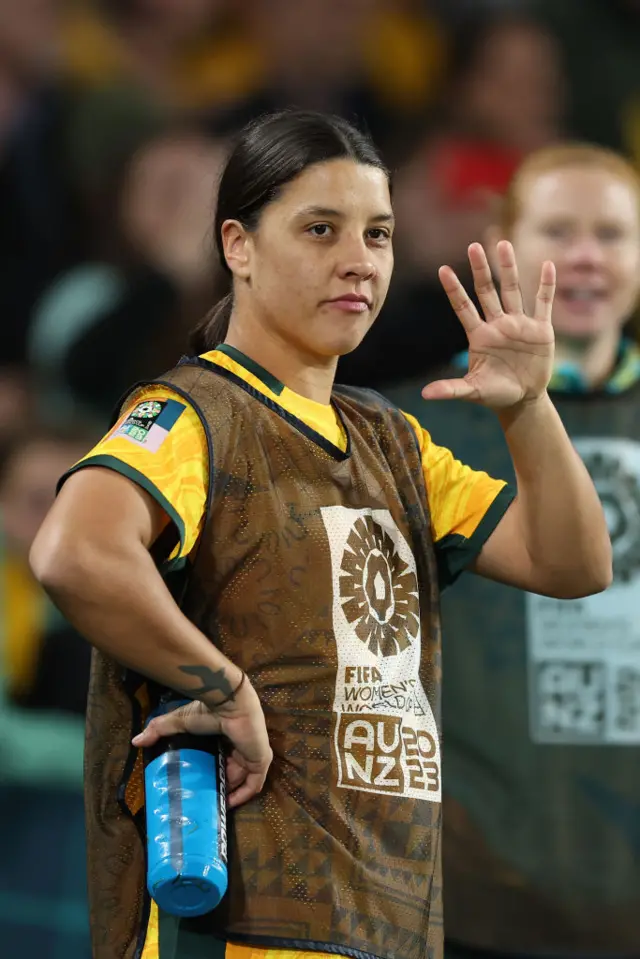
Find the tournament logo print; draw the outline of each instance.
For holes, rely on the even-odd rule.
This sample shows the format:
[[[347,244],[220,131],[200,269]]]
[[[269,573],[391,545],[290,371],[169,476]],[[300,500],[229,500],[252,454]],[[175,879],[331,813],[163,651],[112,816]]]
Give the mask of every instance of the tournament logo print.
[[[337,654],[336,685],[333,708],[335,719],[333,744],[337,787],[441,802],[440,747],[437,724],[421,680],[421,636],[418,579],[415,559],[408,543],[388,510],[350,509],[339,505],[320,509],[330,548],[333,594],[332,615]]]
[[[640,486],[637,475],[627,468],[621,457],[603,452],[597,452],[582,456],[596,488],[605,512],[613,549],[614,578],[626,583],[640,571]]]
[[[149,452],[154,453],[159,450],[169,433],[185,410],[185,404],[169,398],[160,400],[150,400],[139,403],[116,431],[114,436],[121,436],[138,446],[143,447]]]
[[[594,483],[604,511],[613,552],[613,584],[602,592],[570,601],[525,594],[528,659],[529,706],[531,737],[534,742],[567,745],[640,745],[640,530],[640,443],[627,437],[593,436],[574,436],[573,442]]]
[[[138,417],[144,419],[156,417],[161,413],[163,407],[161,403],[156,401],[147,401],[138,405],[132,413],[132,417]]]
[[[401,558],[390,536],[369,515],[358,519],[349,535],[341,564],[340,591],[345,616],[359,638],[373,653],[385,656],[392,656],[407,648],[418,634],[419,620],[418,585],[416,575]]]

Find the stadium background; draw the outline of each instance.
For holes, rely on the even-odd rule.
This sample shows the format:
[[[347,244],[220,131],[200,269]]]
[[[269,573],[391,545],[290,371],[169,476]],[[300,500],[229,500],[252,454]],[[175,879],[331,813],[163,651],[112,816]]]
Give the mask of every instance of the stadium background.
[[[211,216],[216,180],[229,138],[240,124],[265,110],[291,105],[334,111],[367,126],[395,172],[396,274],[385,309],[363,347],[341,364],[340,380],[384,389],[426,373],[462,347],[462,334],[435,280],[442,261],[464,269],[466,245],[480,235],[514,166],[532,149],[570,137],[613,147],[640,164],[640,2],[636,0],[77,0],[3,0],[0,4],[0,939],[3,955],[23,959],[89,959],[82,808],[82,741],[89,652],[80,638],[56,615],[29,576],[25,556],[60,473],[104,432],[113,405],[126,385],[171,366],[184,349],[188,330],[224,288],[211,253]]]

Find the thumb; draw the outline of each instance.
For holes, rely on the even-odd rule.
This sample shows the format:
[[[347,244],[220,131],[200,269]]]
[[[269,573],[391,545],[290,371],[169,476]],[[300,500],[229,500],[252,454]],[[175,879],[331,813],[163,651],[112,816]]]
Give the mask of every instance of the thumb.
[[[186,733],[207,736],[219,734],[222,730],[222,720],[220,716],[208,709],[206,705],[198,700],[154,718],[142,732],[132,739],[132,745],[139,747],[147,747],[155,745],[160,738],[175,734]]]
[[[194,702],[158,716],[151,720],[144,730],[132,739],[132,745],[139,747],[148,747],[153,745],[161,738],[165,736],[187,732],[187,719],[195,704]]]
[[[477,394],[476,389],[464,378],[439,380],[429,384],[422,390],[422,397],[426,400],[471,399],[475,398]]]

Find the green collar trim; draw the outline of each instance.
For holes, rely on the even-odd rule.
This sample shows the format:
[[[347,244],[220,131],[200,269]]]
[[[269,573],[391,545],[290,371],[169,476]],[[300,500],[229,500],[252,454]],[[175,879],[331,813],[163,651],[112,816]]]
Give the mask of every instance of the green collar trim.
[[[274,394],[280,396],[284,388],[284,384],[256,362],[234,347],[227,344],[222,344],[216,347],[216,350],[224,354],[237,363],[258,379]]]

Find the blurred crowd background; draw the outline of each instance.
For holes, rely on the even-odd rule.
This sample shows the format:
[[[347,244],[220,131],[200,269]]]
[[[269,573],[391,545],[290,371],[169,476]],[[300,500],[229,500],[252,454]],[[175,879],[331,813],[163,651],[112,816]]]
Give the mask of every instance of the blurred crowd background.
[[[611,147],[640,164],[640,0],[75,0],[0,0],[0,939],[2,956],[24,959],[89,959],[82,804],[82,741],[90,651],[58,616],[29,576],[26,559],[31,540],[53,497],[56,478],[104,432],[119,396],[131,383],[169,368],[185,350],[188,331],[225,289],[210,248],[216,181],[233,130],[263,111],[292,105],[340,113],[369,129],[395,173],[396,276],[384,311],[364,345],[341,364],[340,380],[381,389],[427,372],[460,350],[464,339],[437,283],[436,269],[444,261],[465,271],[466,246],[482,236],[495,200],[524,154],[568,136]]]

